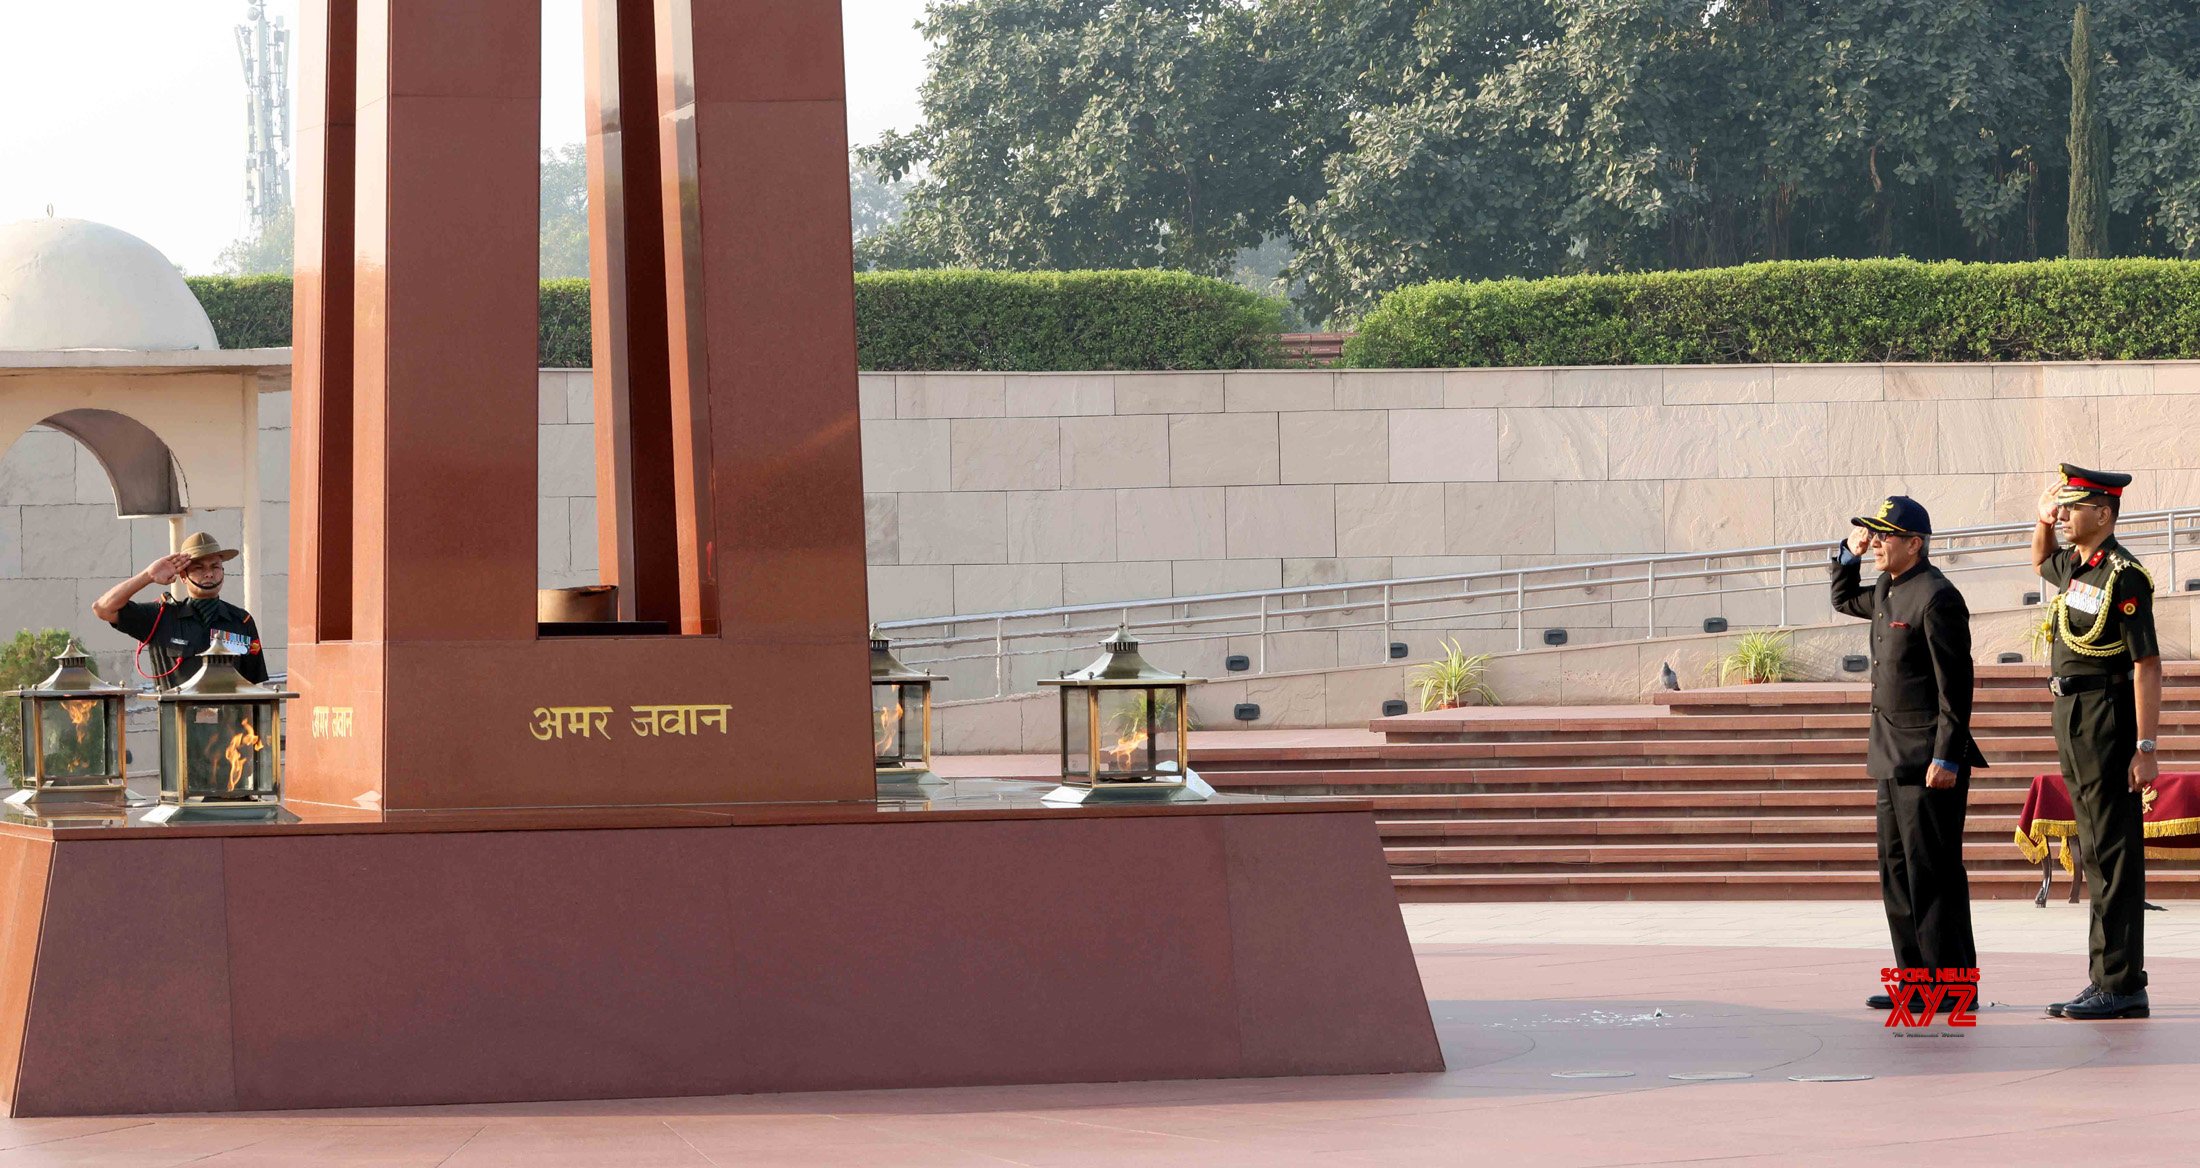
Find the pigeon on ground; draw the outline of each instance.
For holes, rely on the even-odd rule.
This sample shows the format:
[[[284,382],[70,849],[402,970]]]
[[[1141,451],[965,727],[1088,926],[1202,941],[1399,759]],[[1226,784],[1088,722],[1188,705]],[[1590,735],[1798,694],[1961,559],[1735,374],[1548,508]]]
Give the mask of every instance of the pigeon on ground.
[[[1682,688],[1677,674],[1668,661],[1662,665],[1661,678],[1663,686],[1666,690],[1677,691]]]

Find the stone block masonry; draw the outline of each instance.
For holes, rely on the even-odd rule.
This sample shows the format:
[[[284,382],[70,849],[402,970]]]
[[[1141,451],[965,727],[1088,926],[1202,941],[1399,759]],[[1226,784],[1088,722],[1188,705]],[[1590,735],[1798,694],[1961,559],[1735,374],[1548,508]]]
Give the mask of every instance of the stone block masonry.
[[[864,374],[861,384],[872,615],[894,619],[1693,551],[1834,537],[1857,506],[1891,492],[1920,497],[1943,528],[2023,518],[2058,460],[2134,472],[2133,510],[2200,504],[2200,448],[2179,439],[2200,402],[2200,362],[2129,363],[1017,374]],[[90,625],[89,598],[167,547],[164,522],[114,520],[111,494],[95,462],[63,434],[33,430],[0,458],[0,624],[70,626],[119,664],[123,638]],[[591,386],[588,371],[542,370],[537,565],[544,587],[597,580]],[[289,448],[287,394],[262,397],[259,483],[270,510],[262,624],[280,636]],[[1974,609],[2015,605],[2024,581],[1977,578]],[[191,522],[234,539],[238,516],[214,512]],[[1623,634],[1606,628],[1585,613],[1577,641]],[[1319,660],[1357,650],[1325,642],[1307,648]]]

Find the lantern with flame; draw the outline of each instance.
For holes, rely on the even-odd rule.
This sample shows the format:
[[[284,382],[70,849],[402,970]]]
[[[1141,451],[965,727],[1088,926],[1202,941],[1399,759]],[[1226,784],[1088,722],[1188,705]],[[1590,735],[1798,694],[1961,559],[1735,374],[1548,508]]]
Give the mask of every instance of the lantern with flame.
[[[1104,654],[1084,669],[1038,683],[1059,688],[1062,784],[1043,798],[1049,803],[1070,804],[1103,801],[1201,801],[1213,792],[1188,766],[1188,687],[1204,680],[1166,672],[1148,663],[1125,628],[1104,643]]]
[[[119,792],[125,786],[124,713],[125,688],[106,684],[91,668],[89,657],[73,637],[56,657],[57,670],[33,688],[15,691],[21,702],[22,754],[16,761],[15,785],[20,799],[47,792],[68,793]]]
[[[914,670],[900,662],[890,651],[890,642],[873,629],[871,637],[871,675],[875,768],[879,781],[928,783],[940,781],[929,770],[929,752],[932,733],[932,685],[947,678]]]
[[[280,702],[298,696],[249,682],[235,669],[236,655],[211,651],[203,656],[201,669],[183,686],[159,695],[161,796],[164,803],[185,806],[267,806],[280,802],[282,767]]]

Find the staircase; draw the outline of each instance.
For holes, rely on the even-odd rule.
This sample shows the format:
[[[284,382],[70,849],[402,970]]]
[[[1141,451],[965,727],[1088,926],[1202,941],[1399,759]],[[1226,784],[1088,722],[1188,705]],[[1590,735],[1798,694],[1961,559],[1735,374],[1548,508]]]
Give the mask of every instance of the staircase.
[[[1837,683],[1751,686],[1660,694],[1655,705],[1618,707],[1482,708],[1404,715],[1372,723],[1381,740],[1288,746],[1202,746],[1194,764],[1218,789],[1274,794],[1347,796],[1373,800],[1400,899],[1412,901],[1869,898],[1878,896],[1874,788],[1863,767],[1870,707],[1867,686]],[[1965,852],[1974,898],[2034,896],[2041,868],[2024,860],[2011,841],[2032,777],[2059,769],[2043,668],[2032,665],[1980,665],[1972,729],[1993,767],[1973,774]],[[2164,771],[2200,770],[2200,661],[2167,663],[2160,753]],[[2200,863],[2149,860],[2149,891],[2155,898],[2200,896]]]

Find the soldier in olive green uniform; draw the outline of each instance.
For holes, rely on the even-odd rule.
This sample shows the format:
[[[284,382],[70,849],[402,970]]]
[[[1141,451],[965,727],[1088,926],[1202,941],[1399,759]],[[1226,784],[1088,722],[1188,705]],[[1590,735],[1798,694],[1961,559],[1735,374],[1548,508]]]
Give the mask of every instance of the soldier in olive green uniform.
[[[2115,540],[2114,528],[2129,475],[2091,471],[2064,463],[2062,479],[2043,496],[2033,539],[2034,564],[2043,579],[2063,590],[2048,606],[2055,730],[2062,770],[2074,807],[2086,876],[2091,882],[2090,984],[2075,999],[2049,1006],[2049,1014],[2076,1019],[2147,1017],[2150,1010],[2142,949],[2145,891],[2142,793],[2158,776],[2154,740],[2159,720],[2162,675],[2153,612],[2153,582],[2146,569]]]

